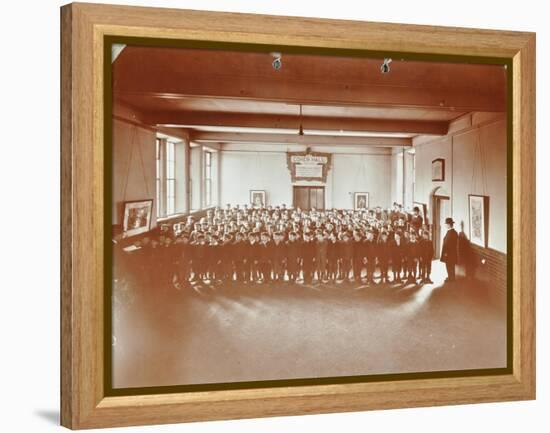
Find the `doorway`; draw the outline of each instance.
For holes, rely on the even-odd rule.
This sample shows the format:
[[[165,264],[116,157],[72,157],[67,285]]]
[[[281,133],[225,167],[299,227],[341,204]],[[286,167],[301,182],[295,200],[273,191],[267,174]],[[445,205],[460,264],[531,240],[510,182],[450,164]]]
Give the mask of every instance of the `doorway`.
[[[437,195],[433,195],[432,205],[433,213],[433,229],[432,233],[434,246],[434,258],[439,260],[444,236],[446,235],[445,226],[445,219],[451,216],[450,199],[448,196]]]
[[[325,188],[317,186],[293,186],[293,207],[308,211],[314,208],[320,210],[325,210]]]

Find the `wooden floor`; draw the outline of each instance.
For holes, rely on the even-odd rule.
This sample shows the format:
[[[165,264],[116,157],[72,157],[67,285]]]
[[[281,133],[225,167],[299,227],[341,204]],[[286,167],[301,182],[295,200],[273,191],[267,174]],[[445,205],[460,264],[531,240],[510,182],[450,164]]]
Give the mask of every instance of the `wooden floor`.
[[[498,306],[483,287],[461,280],[443,285],[444,271],[440,262],[434,262],[432,277],[434,285],[394,284],[368,286],[353,283],[308,285],[299,284],[257,285],[196,285],[192,288],[160,290],[144,287],[126,285],[118,289],[124,294],[114,306],[113,384],[116,388],[300,378],[506,367],[506,311],[503,305]]]

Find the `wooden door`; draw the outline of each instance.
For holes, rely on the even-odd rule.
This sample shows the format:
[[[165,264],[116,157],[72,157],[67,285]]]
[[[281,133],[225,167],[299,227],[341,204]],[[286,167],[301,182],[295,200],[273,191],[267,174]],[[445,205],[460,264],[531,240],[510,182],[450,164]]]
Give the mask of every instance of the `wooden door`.
[[[299,208],[303,210],[308,210],[310,205],[309,200],[309,193],[307,187],[294,187],[293,200],[293,208]]]
[[[293,207],[308,211],[314,208],[322,211],[325,207],[325,192],[324,187],[294,186],[293,191]]]
[[[441,249],[444,237],[446,233],[445,224],[445,219],[450,216],[450,202],[449,197],[441,196],[434,196],[434,202],[433,229],[433,233],[432,233],[434,245],[434,258],[440,259]]]
[[[324,202],[325,197],[324,196],[324,187],[312,187],[310,190],[310,202],[311,208],[314,208],[318,210],[324,210],[325,205]]]

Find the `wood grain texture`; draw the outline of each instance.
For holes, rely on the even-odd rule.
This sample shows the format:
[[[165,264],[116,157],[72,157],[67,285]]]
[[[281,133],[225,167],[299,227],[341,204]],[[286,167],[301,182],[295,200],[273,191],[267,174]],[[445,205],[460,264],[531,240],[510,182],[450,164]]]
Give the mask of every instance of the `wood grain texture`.
[[[61,376],[61,397],[60,412],[62,425],[69,427],[73,426],[71,416],[74,406],[73,402],[75,397],[72,368],[73,361],[72,340],[73,335],[72,324],[72,190],[72,131],[71,127],[72,97],[72,9],[63,7],[61,14],[62,37],[61,42],[61,101],[61,147],[61,228],[60,232],[61,252],[61,303],[60,307],[61,315]]]
[[[535,36],[528,39],[520,51],[514,56],[513,95],[513,202],[513,266],[514,270],[513,293],[514,339],[514,374],[526,393],[534,399],[536,390],[535,360],[535,279],[536,208],[535,199],[536,189],[535,102]]]
[[[75,429],[84,428],[345,411],[530,399],[535,396],[535,35],[530,33],[299,18],[86,4],[72,4],[62,7],[61,164],[62,219],[61,224],[61,421],[64,426]],[[103,390],[103,130],[103,35],[118,35],[232,42],[249,42],[310,47],[351,48],[437,54],[486,56],[513,59],[513,282],[513,374],[509,375],[278,388],[117,397],[105,397]]]

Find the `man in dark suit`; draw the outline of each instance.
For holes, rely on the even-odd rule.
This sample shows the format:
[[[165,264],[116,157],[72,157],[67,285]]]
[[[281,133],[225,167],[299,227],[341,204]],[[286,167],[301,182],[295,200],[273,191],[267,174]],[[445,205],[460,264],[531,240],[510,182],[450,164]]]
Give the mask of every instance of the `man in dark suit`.
[[[457,231],[453,228],[454,224],[453,219],[449,217],[445,219],[445,225],[447,229],[447,232],[444,238],[443,243],[440,260],[446,264],[446,267],[448,276],[445,282],[451,282],[455,280],[455,266],[457,262],[458,236]]]

